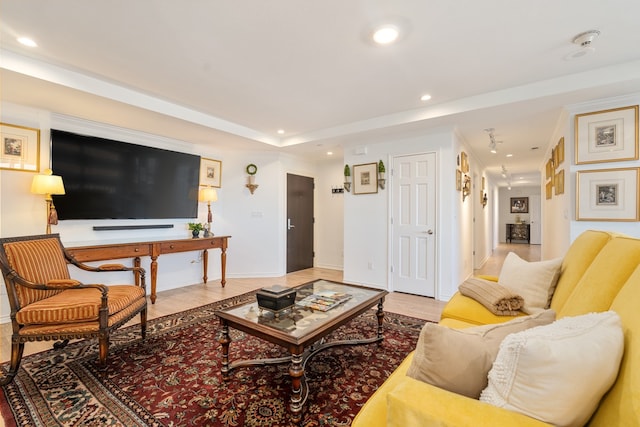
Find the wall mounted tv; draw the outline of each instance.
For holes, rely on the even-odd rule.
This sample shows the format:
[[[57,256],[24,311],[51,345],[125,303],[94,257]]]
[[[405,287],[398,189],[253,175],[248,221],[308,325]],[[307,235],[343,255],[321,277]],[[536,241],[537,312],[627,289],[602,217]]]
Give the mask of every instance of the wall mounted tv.
[[[200,157],[194,155],[51,129],[52,149],[52,167],[54,174],[62,176],[66,194],[53,197],[59,219],[63,220],[80,219],[148,219],[197,218],[197,196],[199,180]]]

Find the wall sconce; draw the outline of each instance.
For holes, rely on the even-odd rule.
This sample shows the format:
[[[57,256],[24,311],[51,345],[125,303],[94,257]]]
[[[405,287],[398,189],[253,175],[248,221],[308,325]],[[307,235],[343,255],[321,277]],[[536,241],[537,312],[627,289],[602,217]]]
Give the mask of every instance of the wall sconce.
[[[348,164],[347,163],[344,167],[344,189],[348,192],[350,192],[351,186],[351,173],[350,168]]]
[[[211,228],[212,219],[211,202],[216,202],[218,199],[217,192],[214,188],[210,187],[200,188],[199,195],[199,202],[207,202],[208,211],[207,222],[204,228],[204,237],[209,237],[214,235],[210,232]]]
[[[380,160],[378,164],[378,184],[380,189],[384,189],[385,187],[386,180],[385,179],[385,173],[386,171],[385,166],[382,160]]]
[[[51,195],[65,195],[65,190],[61,176],[53,175],[51,169],[46,169],[43,174],[35,175],[32,180],[31,193],[36,194],[44,194],[47,208],[47,217],[46,234],[51,234],[51,224],[58,225],[58,217]]]
[[[483,207],[483,208],[487,206],[488,200],[487,193],[481,191],[481,203]]]
[[[462,194],[462,199],[464,203],[465,198],[470,195],[471,191],[471,179],[469,175],[465,174],[463,179]]]
[[[249,176],[248,177],[248,182],[245,186],[251,191],[249,192],[253,195],[255,190],[257,189],[259,185],[255,184],[255,175],[257,172],[257,166],[254,164],[250,164],[246,166],[246,171]]]

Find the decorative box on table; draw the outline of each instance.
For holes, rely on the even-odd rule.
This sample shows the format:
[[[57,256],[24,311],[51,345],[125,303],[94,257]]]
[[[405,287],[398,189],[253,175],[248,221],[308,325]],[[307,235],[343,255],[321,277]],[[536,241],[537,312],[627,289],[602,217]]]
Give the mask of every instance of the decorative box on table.
[[[286,309],[294,305],[296,296],[296,290],[286,287],[278,285],[271,286],[273,287],[259,289],[256,294],[258,305],[261,309],[265,309],[276,313]]]

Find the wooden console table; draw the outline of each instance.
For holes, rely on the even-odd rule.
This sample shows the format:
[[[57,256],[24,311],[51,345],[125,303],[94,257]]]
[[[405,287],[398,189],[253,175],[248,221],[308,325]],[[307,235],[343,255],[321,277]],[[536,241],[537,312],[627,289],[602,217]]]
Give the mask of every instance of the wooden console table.
[[[232,236],[216,236],[204,238],[167,240],[132,242],[66,247],[67,251],[73,255],[79,262],[99,261],[133,257],[135,266],[140,266],[140,256],[151,256],[151,302],[155,304],[158,266],[157,259],[159,255],[163,254],[203,250],[203,282],[207,283],[208,259],[208,249],[221,249],[221,286],[225,287],[226,253],[228,239]],[[135,277],[136,282],[139,283],[139,277]]]
[[[517,224],[506,224],[506,242],[512,242],[512,240],[525,240],[530,244],[530,224],[525,224],[519,223]]]

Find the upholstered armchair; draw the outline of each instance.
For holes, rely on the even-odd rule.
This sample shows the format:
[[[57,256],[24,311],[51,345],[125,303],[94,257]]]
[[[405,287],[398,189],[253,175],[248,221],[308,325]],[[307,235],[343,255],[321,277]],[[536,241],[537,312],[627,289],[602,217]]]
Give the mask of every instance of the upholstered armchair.
[[[0,239],[0,264],[10,304],[12,327],[10,370],[0,380],[0,386],[10,383],[18,371],[26,342],[48,340],[62,341],[53,346],[58,348],[67,344],[70,339],[97,338],[99,342],[99,364],[102,369],[106,369],[110,333],[140,313],[142,339],[146,335],[146,312],[147,306],[144,269],[137,267],[128,267],[118,264],[107,264],[96,267],[85,265],[74,259],[64,248],[57,234],[43,235]],[[140,278],[139,285],[119,285],[85,284],[71,278],[68,265],[74,265],[83,270],[93,272],[133,271]]]

